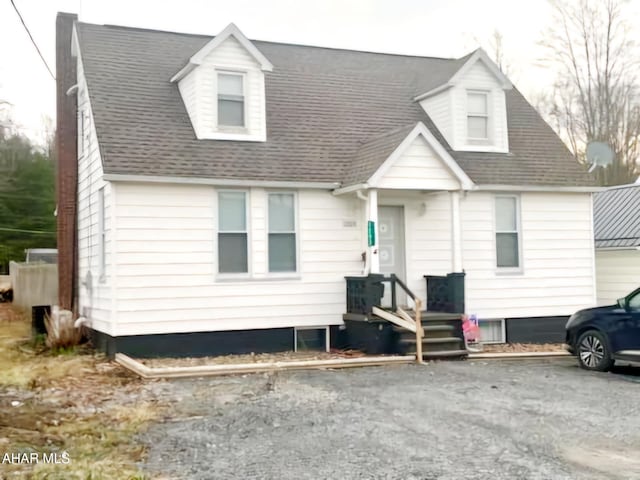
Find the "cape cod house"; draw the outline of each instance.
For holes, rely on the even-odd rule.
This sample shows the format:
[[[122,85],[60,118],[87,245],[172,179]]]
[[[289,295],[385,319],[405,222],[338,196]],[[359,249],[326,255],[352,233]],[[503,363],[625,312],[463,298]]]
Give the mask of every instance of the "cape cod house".
[[[58,14],[59,229],[61,304],[76,305],[106,350],[143,354],[192,354],[292,349],[302,340],[331,344],[345,314],[345,277],[374,273],[394,274],[421,298],[427,297],[425,275],[465,274],[464,310],[479,317],[485,341],[545,340],[560,331],[567,316],[596,302],[591,195],[596,183],[577,163],[554,132],[481,49],[457,60],[395,55],[250,40],[233,24],[214,37],[81,23],[71,14]]]

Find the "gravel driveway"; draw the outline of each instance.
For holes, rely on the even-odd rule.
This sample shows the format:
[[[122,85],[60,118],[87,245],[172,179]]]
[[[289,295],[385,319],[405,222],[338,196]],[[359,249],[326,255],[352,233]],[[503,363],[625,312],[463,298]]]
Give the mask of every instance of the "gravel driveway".
[[[205,479],[386,479],[461,480],[640,479],[640,372],[632,370],[603,375],[579,370],[572,358],[514,362],[496,361],[435,362],[423,367],[412,365],[325,371],[310,371],[236,377],[171,381],[165,385],[167,395],[176,400],[172,418],[151,428],[141,440],[151,446],[145,469],[166,478]]]

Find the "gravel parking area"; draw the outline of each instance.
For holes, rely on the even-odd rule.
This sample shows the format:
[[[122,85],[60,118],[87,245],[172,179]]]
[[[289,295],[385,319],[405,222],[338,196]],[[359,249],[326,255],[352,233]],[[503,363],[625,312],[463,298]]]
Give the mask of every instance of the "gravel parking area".
[[[152,427],[141,440],[150,446],[145,469],[166,478],[205,479],[350,479],[491,480],[538,479],[595,480],[640,478],[640,370],[621,370],[616,373],[595,374],[578,369],[574,359],[557,360],[436,362],[423,366],[410,365],[327,371],[308,371],[209,379],[176,380],[165,384],[166,395],[176,401],[171,418]]]

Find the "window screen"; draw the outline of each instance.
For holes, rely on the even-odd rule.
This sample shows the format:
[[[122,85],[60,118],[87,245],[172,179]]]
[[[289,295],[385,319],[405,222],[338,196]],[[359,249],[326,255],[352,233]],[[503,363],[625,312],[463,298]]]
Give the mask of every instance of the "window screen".
[[[496,247],[497,267],[520,267],[519,240],[518,209],[518,202],[516,197],[508,196],[503,197],[496,197],[495,201],[496,221]]]
[[[488,97],[486,93],[468,93],[468,101],[467,110],[468,114],[467,121],[468,121],[467,130],[468,138],[473,139],[489,139],[488,128]]]
[[[296,235],[295,206],[295,196],[291,193],[271,193],[268,200],[269,236],[268,240],[269,244],[269,272],[295,272],[297,269],[296,248],[297,250]]]
[[[247,225],[246,216],[246,192],[219,192],[218,198],[218,272],[223,273],[248,273]]]
[[[220,73],[218,76],[218,124],[222,126],[237,126],[242,127],[245,125],[244,114],[244,97],[243,76],[238,74],[230,74]]]

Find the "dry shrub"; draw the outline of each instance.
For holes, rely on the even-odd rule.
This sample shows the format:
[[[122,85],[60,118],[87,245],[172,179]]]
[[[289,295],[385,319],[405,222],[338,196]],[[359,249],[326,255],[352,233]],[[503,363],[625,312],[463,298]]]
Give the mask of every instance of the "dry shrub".
[[[51,315],[45,315],[45,324],[47,332],[47,338],[46,343],[48,347],[55,350],[60,349],[65,349],[79,345],[83,338],[83,333],[81,329],[76,327],[73,318],[72,312],[67,310],[59,310],[53,307]]]

